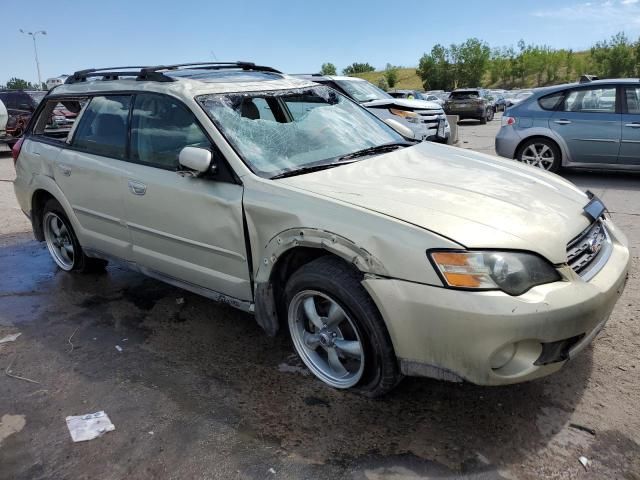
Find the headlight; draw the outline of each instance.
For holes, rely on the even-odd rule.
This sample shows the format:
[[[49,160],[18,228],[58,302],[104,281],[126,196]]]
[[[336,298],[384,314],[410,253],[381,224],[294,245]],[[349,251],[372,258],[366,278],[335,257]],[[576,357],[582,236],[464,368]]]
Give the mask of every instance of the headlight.
[[[548,262],[535,254],[527,253],[503,251],[430,251],[429,256],[446,286],[454,288],[477,290],[492,290],[499,289],[510,295],[520,295],[537,285],[558,281],[561,277],[555,268]]]
[[[408,121],[414,123],[419,123],[420,120],[419,115],[414,112],[410,111],[392,108],[388,110],[394,115],[400,116],[404,118]]]

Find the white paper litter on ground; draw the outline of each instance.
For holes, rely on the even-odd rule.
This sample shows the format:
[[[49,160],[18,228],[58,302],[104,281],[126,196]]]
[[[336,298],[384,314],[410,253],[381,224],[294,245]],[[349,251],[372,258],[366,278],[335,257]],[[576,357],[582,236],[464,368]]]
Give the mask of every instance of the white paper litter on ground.
[[[18,333],[14,334],[8,335],[0,339],[0,344],[8,342],[12,342],[16,340],[21,334],[22,333]]]
[[[88,414],[79,416],[70,416],[66,417],[66,422],[73,441],[78,442],[91,440],[103,435],[104,433],[115,430],[115,426],[111,422],[107,414],[103,410],[92,414]]]

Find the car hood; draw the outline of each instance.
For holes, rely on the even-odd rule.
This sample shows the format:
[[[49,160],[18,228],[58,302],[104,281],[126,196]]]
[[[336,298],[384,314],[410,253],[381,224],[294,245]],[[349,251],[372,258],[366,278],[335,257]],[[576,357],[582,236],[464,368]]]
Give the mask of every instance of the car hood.
[[[537,252],[556,264],[566,262],[566,244],[587,227],[590,222],[583,209],[589,198],[572,184],[553,174],[508,160],[451,147],[424,142],[417,145],[334,168],[278,180],[289,186],[341,201],[409,223],[439,234],[467,248],[519,249]]]
[[[428,110],[441,109],[440,105],[434,102],[421,100],[397,98],[391,98],[387,99],[382,99],[363,102],[362,105],[366,107],[377,107],[394,105],[415,110]]]

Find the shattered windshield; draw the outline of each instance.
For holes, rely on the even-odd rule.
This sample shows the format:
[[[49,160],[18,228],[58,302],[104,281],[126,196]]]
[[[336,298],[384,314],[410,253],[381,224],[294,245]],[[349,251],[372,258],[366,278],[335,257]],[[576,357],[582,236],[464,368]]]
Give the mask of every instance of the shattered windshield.
[[[273,177],[285,172],[328,163],[345,155],[365,149],[396,142],[404,142],[403,138],[392,129],[369,113],[343,96],[324,86],[292,90],[252,93],[218,94],[198,96],[197,100],[245,162],[260,176]]]
[[[354,99],[359,102],[366,102],[376,100],[393,98],[392,96],[372,84],[367,81],[357,80],[336,80],[336,83],[341,87]]]

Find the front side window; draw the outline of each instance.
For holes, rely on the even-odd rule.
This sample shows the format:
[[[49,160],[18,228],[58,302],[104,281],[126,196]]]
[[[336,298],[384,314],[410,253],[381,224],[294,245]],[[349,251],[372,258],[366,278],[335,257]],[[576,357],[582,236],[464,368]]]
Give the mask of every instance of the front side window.
[[[185,107],[177,101],[165,96],[150,94],[137,94],[132,115],[131,136],[131,161],[160,168],[175,170],[179,167],[178,157],[181,150],[187,146],[210,148],[210,142],[198,124],[193,114]]]
[[[337,84],[354,99],[359,102],[367,102],[375,100],[386,99],[393,98],[393,97],[367,81],[357,80],[336,80]]]
[[[568,112],[601,113],[615,113],[616,109],[616,87],[602,87],[600,88],[584,88],[571,91],[566,95],[562,110]]]
[[[131,97],[127,95],[114,95],[112,96],[99,96],[93,97],[83,113],[73,139],[72,146],[79,150],[98,155],[119,159],[125,159],[126,151],[128,124],[128,119]]]
[[[625,92],[627,107],[627,112],[630,114],[640,114],[640,87],[625,87]]]
[[[320,86],[309,88],[253,94],[248,93],[203,95],[196,99],[243,159],[259,175],[270,177],[289,171],[324,163],[363,149],[394,143],[403,142],[403,138],[393,130],[364,109],[328,87]],[[267,98],[279,111],[274,112],[279,121],[254,116],[257,108],[247,107],[247,103],[253,103],[253,98]]]

